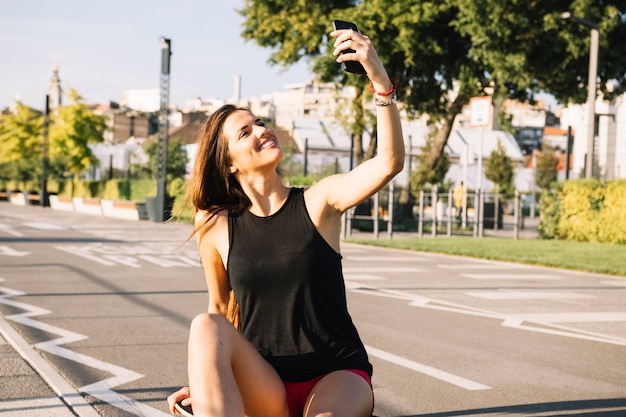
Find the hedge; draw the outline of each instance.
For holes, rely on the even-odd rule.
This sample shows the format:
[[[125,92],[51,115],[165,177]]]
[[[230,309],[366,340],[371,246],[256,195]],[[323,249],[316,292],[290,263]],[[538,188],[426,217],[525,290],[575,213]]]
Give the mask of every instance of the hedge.
[[[553,190],[542,195],[540,201],[540,217],[539,232],[541,237],[563,239],[572,241],[626,244],[626,180],[614,180],[610,181],[587,179],[580,179],[561,183]]]

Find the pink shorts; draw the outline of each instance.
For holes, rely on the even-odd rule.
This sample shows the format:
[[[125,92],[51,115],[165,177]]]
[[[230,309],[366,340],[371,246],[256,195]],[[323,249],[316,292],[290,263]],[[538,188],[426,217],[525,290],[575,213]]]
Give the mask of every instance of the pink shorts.
[[[328,374],[324,374],[310,380],[301,382],[284,382],[288,403],[290,417],[301,417],[303,414],[306,401],[310,393],[317,383]],[[347,369],[345,370],[356,374],[360,376],[372,387],[371,378],[367,372],[356,369]],[[373,413],[374,404],[372,404],[372,411]]]

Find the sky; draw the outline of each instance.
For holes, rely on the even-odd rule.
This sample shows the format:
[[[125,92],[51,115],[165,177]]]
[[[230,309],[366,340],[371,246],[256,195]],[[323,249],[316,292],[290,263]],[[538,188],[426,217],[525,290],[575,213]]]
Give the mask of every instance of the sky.
[[[233,96],[235,75],[241,76],[241,97],[260,96],[283,90],[286,84],[305,82],[313,77],[306,62],[285,69],[267,64],[271,51],[241,37],[243,18],[235,10],[243,6],[243,0],[111,0],[100,2],[81,0],[0,0],[0,110],[9,107],[18,96],[22,103],[38,109],[43,109],[54,65],[58,64],[61,83],[65,92],[74,89],[84,98],[84,102],[106,104],[110,101],[120,101],[125,90],[159,88],[161,65],[161,36],[171,40],[170,103],[180,107],[194,97],[227,99]]]

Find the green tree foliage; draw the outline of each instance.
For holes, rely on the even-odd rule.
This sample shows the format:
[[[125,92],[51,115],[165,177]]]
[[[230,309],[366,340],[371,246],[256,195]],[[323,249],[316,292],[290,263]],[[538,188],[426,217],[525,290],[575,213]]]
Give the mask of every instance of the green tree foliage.
[[[38,179],[41,171],[42,149],[42,134],[43,118],[41,114],[17,101],[15,113],[7,113],[0,118],[0,178],[5,182],[14,181],[20,183],[19,187],[24,189],[29,188],[29,183]]]
[[[549,145],[543,144],[541,152],[538,153],[536,157],[536,163],[535,182],[537,186],[543,190],[549,190],[551,186],[557,179],[557,168],[559,160],[555,149]]]
[[[508,196],[512,195],[514,191],[513,181],[514,175],[514,168],[513,164],[499,138],[498,140],[497,147],[491,153],[485,167],[485,177],[496,185],[497,194],[502,193]]]
[[[331,19],[353,20],[362,31],[373,39],[378,52],[391,77],[396,78],[400,98],[409,113],[427,114],[438,128],[435,140],[423,162],[425,171],[433,170],[444,155],[444,149],[456,116],[472,97],[486,95],[492,88],[495,102],[507,98],[533,101],[534,94],[542,90],[553,95],[561,102],[585,102],[590,29],[576,23],[563,20],[561,14],[566,10],[599,24],[601,29],[599,65],[600,88],[606,98],[622,93],[626,87],[626,54],[618,47],[626,37],[626,6],[623,1],[561,0],[540,0],[529,2],[502,0],[384,0],[362,1],[246,0],[241,13],[245,18],[242,36],[272,50],[269,63],[287,66],[304,58],[314,61],[313,69],[322,74],[323,78],[357,86],[364,92],[366,81],[361,77],[342,73],[331,54],[331,41],[327,35],[331,30]],[[365,123],[364,118],[355,120],[354,131],[356,135]],[[618,81],[613,92],[605,91],[608,80]]]
[[[425,165],[424,161],[428,156],[435,142],[434,138],[430,138],[420,154],[416,158],[418,165],[421,169],[416,170],[411,179],[410,178],[412,190],[422,190],[427,184],[436,185],[442,188],[445,176],[450,166],[450,162],[446,153],[443,154],[441,158],[438,159],[435,167],[430,170],[422,169]]]
[[[53,117],[49,130],[50,144],[50,155],[51,165],[55,166],[55,171],[63,171],[71,175],[75,179],[89,168],[97,164],[97,159],[88,145],[103,142],[106,128],[105,117],[95,114],[87,105],[82,102],[82,97],[74,90],[70,90],[69,97],[71,101],[70,105],[60,107],[57,114]]]
[[[167,181],[170,182],[177,178],[183,178],[186,174],[186,167],[189,161],[184,145],[181,141],[170,138],[168,141],[167,150],[167,158],[166,173]],[[148,165],[145,167],[148,175],[153,178],[156,178],[157,170],[157,161],[158,143],[155,136],[143,146],[149,158]]]

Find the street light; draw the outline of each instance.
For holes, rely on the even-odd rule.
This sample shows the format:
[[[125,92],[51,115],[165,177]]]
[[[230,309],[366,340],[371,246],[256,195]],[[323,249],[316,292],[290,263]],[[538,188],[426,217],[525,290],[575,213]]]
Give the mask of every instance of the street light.
[[[594,147],[595,137],[595,112],[596,90],[596,84],[598,61],[599,29],[598,25],[585,19],[579,17],[569,12],[565,12],[561,15],[563,19],[575,21],[591,29],[590,45],[588,88],[587,105],[588,129],[585,177],[591,178],[593,174]]]
[[[167,158],[168,136],[169,94],[171,45],[171,40],[163,37],[159,39],[161,44],[162,54],[160,86],[159,130],[157,148],[157,176],[156,215],[155,222],[163,222],[168,219],[171,209],[171,204],[170,199],[167,195],[166,183],[167,177]]]
[[[50,99],[48,94],[46,94],[42,135],[42,168],[40,188],[40,206],[45,207],[49,207],[49,195],[47,185],[48,179],[49,157],[49,137],[48,137],[50,106]]]

